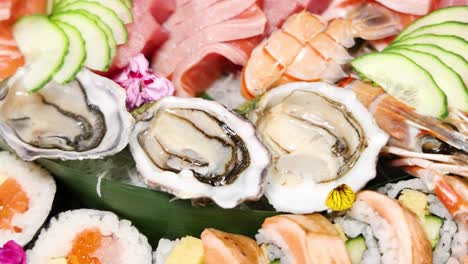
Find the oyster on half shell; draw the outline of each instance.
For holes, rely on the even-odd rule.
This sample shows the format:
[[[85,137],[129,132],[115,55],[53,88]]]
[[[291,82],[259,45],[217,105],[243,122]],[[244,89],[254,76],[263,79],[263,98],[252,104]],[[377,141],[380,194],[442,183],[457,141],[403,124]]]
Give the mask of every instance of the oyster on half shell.
[[[264,172],[271,160],[268,152],[256,135],[253,125],[217,102],[196,98],[185,98],[169,97],[163,99],[147,108],[141,119],[137,123],[130,139],[130,148],[137,165],[137,169],[144,178],[147,184],[172,194],[181,199],[198,199],[207,198],[212,200],[221,207],[228,208],[234,207],[246,200],[255,200],[263,196],[263,186]]]
[[[256,105],[256,109],[248,114],[248,118],[256,125],[259,134],[272,155],[272,163],[266,179],[265,195],[276,210],[295,213],[309,213],[326,210],[325,202],[329,193],[338,186],[345,184],[357,191],[376,175],[376,164],[380,150],[387,142],[388,136],[378,128],[372,117],[356,98],[353,92],[335,87],[324,83],[293,83],[275,88],[263,96]]]
[[[0,85],[0,136],[23,160],[34,160],[40,158],[53,158],[67,160],[94,159],[112,155],[123,149],[128,143],[129,136],[134,124],[134,119],[127,111],[125,105],[126,96],[124,90],[112,81],[84,69],[77,76],[76,80],[66,85],[60,85],[52,81],[37,93],[30,93],[22,89],[20,73]]]

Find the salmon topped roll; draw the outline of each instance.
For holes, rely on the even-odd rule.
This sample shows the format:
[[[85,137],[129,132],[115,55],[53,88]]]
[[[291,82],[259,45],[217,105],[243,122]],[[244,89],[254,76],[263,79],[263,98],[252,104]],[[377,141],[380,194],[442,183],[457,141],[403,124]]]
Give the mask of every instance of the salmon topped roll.
[[[378,190],[380,192],[385,194],[390,197],[398,200],[400,204],[407,208],[416,214],[421,222],[430,240],[433,251],[433,263],[459,263],[463,264],[464,258],[468,259],[468,227],[464,222],[458,221],[452,216],[445,206],[443,200],[426,186],[423,180],[417,178],[388,184]],[[465,185],[465,192],[467,188]]]
[[[29,264],[128,264],[132,263],[145,264],[149,264],[152,262],[151,249],[146,237],[140,233],[128,220],[120,220],[114,213],[102,211],[86,209],[66,211],[50,221],[50,226],[42,231],[33,248],[27,252]]]
[[[8,241],[12,240],[23,246],[27,244],[34,236],[46,219],[50,212],[56,191],[55,181],[49,173],[34,163],[22,161],[12,154],[2,150],[0,153],[0,245],[4,244]]]
[[[200,239],[189,236],[173,241],[166,239],[161,239],[154,255],[155,264],[246,264],[270,264],[263,250],[262,250],[253,239],[242,235],[232,234],[210,228],[203,230]]]
[[[311,214],[309,215],[280,215],[268,218],[264,222],[256,237],[257,241],[266,252],[270,261],[277,261],[274,263],[288,264],[292,263],[297,264],[314,264],[333,263],[340,264],[351,263],[350,259],[346,251],[344,241],[337,230],[330,221],[320,214]]]
[[[355,202],[350,210],[342,217],[337,217],[333,219],[336,227],[342,234],[343,238],[346,239],[346,248],[353,264],[356,263],[371,263],[394,264],[408,263],[409,264],[425,264],[432,263],[432,249],[430,241],[423,227],[415,214],[403,206],[397,201],[380,193],[372,191],[363,191],[357,194]]]

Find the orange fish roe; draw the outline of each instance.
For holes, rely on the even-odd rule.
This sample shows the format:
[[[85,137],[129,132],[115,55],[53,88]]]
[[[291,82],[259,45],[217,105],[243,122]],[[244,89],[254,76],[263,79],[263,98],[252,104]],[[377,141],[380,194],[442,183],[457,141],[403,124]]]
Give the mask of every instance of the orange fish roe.
[[[21,185],[14,179],[8,178],[4,183],[0,185],[0,229],[5,229],[20,233],[22,229],[16,226],[11,225],[12,218],[17,214],[21,214],[25,212],[29,209],[29,199],[27,195],[23,190]]]
[[[101,246],[103,237],[98,228],[92,228],[84,231],[77,235],[73,242],[73,246],[70,252],[67,257],[67,264],[100,264],[99,258],[92,257],[92,254],[96,252]]]

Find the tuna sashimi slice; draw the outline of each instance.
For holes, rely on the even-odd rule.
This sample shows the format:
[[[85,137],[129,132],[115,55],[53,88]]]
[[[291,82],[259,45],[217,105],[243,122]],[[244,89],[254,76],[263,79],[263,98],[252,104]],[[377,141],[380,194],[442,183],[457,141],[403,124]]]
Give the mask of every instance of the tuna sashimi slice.
[[[151,54],[157,46],[161,45],[166,40],[168,36],[167,34],[157,22],[151,13],[151,9],[153,2],[152,0],[135,0],[133,3],[133,7],[132,11],[134,18],[134,22],[126,26],[129,33],[128,42],[118,48],[117,54],[113,62],[113,69],[125,67],[129,62],[129,61],[140,53],[147,55]]]
[[[156,21],[161,24],[165,22],[171,15],[175,11],[176,5],[175,1],[173,0],[154,0],[151,8],[151,12]]]
[[[166,77],[170,76],[187,56],[194,56],[194,53],[210,44],[244,39],[263,34],[266,19],[259,7],[254,4],[235,18],[224,22],[206,27],[179,44],[173,38],[166,42],[153,59],[154,64],[153,69],[157,72]],[[172,32],[170,34],[178,34]]]
[[[214,81],[220,77],[227,65],[232,64],[241,66],[245,65],[252,49],[260,42],[261,38],[256,37],[252,38],[224,43],[216,43],[209,45],[198,51],[180,63],[172,77],[172,81],[176,87],[178,96],[195,96],[200,94],[206,90]]]

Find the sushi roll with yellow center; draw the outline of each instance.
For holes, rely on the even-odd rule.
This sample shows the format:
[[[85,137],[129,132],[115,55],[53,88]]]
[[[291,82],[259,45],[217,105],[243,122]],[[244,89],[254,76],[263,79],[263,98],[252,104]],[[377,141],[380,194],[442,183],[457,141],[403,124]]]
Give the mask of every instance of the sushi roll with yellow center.
[[[49,173],[34,163],[22,161],[12,154],[5,151],[0,152],[0,245],[4,244],[8,241],[12,240],[23,246],[27,244],[34,236],[46,219],[50,212],[56,191],[55,181]]]

